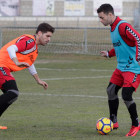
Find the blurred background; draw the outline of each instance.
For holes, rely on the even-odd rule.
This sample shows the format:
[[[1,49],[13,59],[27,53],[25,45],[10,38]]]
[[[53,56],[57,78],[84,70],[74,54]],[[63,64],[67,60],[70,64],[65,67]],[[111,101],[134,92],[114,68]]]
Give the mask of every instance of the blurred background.
[[[57,29],[51,41],[46,47],[40,48],[40,51],[52,52],[63,53],[82,53],[95,54],[99,54],[101,49],[110,49],[112,46],[110,38],[109,27],[104,27],[99,21],[97,14],[97,9],[101,4],[106,3],[110,3],[114,8],[116,16],[120,16],[122,19],[128,21],[139,33],[140,23],[140,0],[0,0],[0,46],[2,46],[8,42],[12,39],[24,33],[34,34],[36,28],[40,23],[45,22],[49,23]]]

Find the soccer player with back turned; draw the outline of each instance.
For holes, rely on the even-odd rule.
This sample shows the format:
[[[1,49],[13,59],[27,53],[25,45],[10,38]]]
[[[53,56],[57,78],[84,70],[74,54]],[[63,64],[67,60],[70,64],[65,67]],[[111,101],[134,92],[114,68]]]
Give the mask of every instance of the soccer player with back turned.
[[[35,68],[34,63],[38,55],[38,45],[45,45],[49,42],[53,32],[54,32],[54,28],[48,24],[46,23],[41,23],[37,28],[35,35],[31,35],[27,34],[21,36],[11,41],[1,48],[0,53],[0,88],[4,94],[3,93],[0,97],[0,117],[4,112],[18,97],[19,93],[16,83],[15,79],[12,75],[11,72],[14,72],[19,71],[26,68],[29,70],[30,74],[34,77],[38,84],[42,85],[45,88],[43,89],[47,89],[48,85],[46,82],[41,80],[38,75]],[[8,128],[4,126],[0,126],[0,129],[6,129]]]
[[[105,57],[109,57],[116,56],[117,58],[117,63],[118,61],[117,67],[113,73],[109,84],[107,88],[108,100],[110,114],[110,118],[113,122],[113,126],[116,130],[119,126],[117,119],[117,113],[119,104],[118,93],[119,89],[122,88],[122,98],[127,108],[130,115],[132,121],[132,125],[130,131],[125,135],[128,136],[135,136],[139,130],[140,128],[137,111],[136,107],[136,103],[134,101],[132,97],[133,92],[137,89],[140,83],[140,34],[127,22],[121,19],[117,16],[115,16],[113,7],[109,4],[103,4],[97,9],[98,17],[100,18],[100,22],[105,26],[111,25],[109,26],[111,26],[110,30],[111,40],[113,44],[114,48],[109,51],[101,51],[102,56]]]

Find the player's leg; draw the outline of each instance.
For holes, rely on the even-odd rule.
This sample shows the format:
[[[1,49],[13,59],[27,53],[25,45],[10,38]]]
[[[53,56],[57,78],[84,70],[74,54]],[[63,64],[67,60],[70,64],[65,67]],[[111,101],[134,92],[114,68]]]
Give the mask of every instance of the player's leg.
[[[5,107],[1,108],[0,107],[0,112],[2,112],[0,116],[1,116],[6,109],[10,106],[9,104],[5,103],[5,105],[2,105]],[[1,89],[3,93],[5,93],[7,92],[3,89]]]
[[[118,127],[117,119],[117,114],[119,105],[118,92],[121,87],[114,84],[110,82],[107,88],[108,100],[109,109],[110,113],[110,119],[112,120],[113,124],[117,125],[117,126],[114,126],[114,129],[117,129]]]
[[[133,88],[135,87],[123,87],[122,92],[122,99],[124,100],[124,104],[125,103],[128,110],[130,114],[130,116],[132,120],[132,125],[134,126],[138,126],[139,124],[137,110],[136,108],[136,104],[132,98],[132,95],[135,89]]]
[[[130,130],[128,134],[125,136],[135,136],[139,130],[139,123],[137,111],[136,107],[136,103],[134,101],[132,97],[134,90],[135,92],[140,82],[140,75],[129,72],[124,72],[126,73],[123,73],[124,78],[125,76],[124,80],[124,84],[122,90],[122,99],[124,100],[124,104],[125,103],[129,113],[132,121],[132,125]]]
[[[5,93],[1,95],[0,98],[0,117],[6,109],[16,100],[19,94],[19,93],[15,80],[8,80],[10,81],[6,81],[2,86],[3,89],[1,90]]]
[[[121,71],[117,69],[114,70],[116,71],[114,71],[110,80],[110,82],[107,88],[108,100],[109,109],[110,113],[110,119],[111,119],[113,123],[114,129],[117,129],[119,126],[117,120],[117,113],[119,105],[118,92],[121,87],[122,87],[123,81],[123,77],[121,75]]]
[[[6,81],[3,85],[2,83],[2,89],[1,89],[3,93],[0,97],[0,117],[4,112],[17,98],[19,94],[16,84],[15,80],[8,80],[10,81]],[[7,129],[7,127],[5,126],[0,126],[0,129]]]
[[[15,79],[10,72],[9,69],[8,69],[4,67],[0,67],[0,89],[1,89],[3,93],[0,97],[0,117],[4,112],[17,98],[19,94],[19,92],[16,84]],[[0,126],[0,129],[7,129],[7,127]]]
[[[122,97],[124,101],[124,103],[125,103],[130,115],[132,122],[132,126],[130,130],[126,136],[135,136],[139,130],[139,123],[137,111],[136,106],[136,104],[132,98],[132,94],[135,89],[133,88],[135,87],[123,87],[122,92]]]

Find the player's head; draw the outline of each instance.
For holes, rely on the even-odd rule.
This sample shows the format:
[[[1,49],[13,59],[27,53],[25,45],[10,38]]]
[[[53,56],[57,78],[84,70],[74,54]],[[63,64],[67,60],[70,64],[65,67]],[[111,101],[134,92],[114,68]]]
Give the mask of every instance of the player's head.
[[[113,7],[109,4],[103,4],[97,9],[97,13],[101,13],[102,12],[107,15],[110,13],[112,13],[114,16],[114,11]]]
[[[45,33],[49,32],[54,33],[54,29],[55,30],[52,26],[47,23],[42,23],[37,27],[36,34],[40,31],[43,33]]]
[[[100,18],[100,22],[104,24],[105,26],[109,26],[107,25],[112,24],[115,16],[114,14],[114,10],[112,6],[109,4],[103,4],[97,9],[98,17]]]
[[[37,38],[37,44],[40,45],[45,45],[49,42],[51,37],[55,30],[52,26],[47,23],[41,23],[37,28],[36,32]]]

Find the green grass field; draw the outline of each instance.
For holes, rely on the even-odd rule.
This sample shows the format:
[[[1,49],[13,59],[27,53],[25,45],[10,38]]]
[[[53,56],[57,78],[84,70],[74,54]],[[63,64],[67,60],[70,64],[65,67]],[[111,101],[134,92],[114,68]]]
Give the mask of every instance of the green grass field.
[[[73,54],[57,54],[39,53],[39,56],[35,64],[39,76],[47,82],[49,86],[47,90],[44,90],[40,85],[36,84],[36,82],[33,78],[29,73],[28,70],[24,70],[14,73],[13,74],[17,82],[20,93],[18,100],[12,105],[8,109],[1,118],[0,125],[5,125],[9,128],[6,130],[0,130],[0,140],[107,140],[111,139],[116,140],[123,140],[127,139],[132,140],[140,139],[140,132],[133,138],[124,137],[130,129],[131,123],[129,115],[127,111],[126,107],[121,98],[121,90],[119,93],[120,100],[120,104],[118,114],[118,121],[120,126],[118,130],[114,130],[108,135],[100,135],[96,130],[96,123],[99,118],[104,117],[109,117],[108,105],[107,98],[106,88],[109,82],[110,77],[113,71],[116,67],[116,58],[107,59],[100,56],[85,55]],[[133,96],[137,105],[137,110],[140,115],[140,87],[137,91]]]

